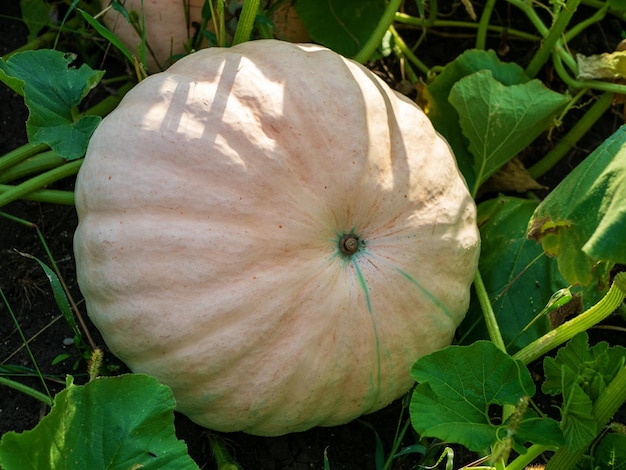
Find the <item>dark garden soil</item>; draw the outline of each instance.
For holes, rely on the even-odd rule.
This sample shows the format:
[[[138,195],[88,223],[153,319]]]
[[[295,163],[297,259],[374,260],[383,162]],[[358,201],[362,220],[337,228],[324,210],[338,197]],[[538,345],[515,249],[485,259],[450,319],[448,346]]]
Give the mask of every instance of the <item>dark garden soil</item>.
[[[66,340],[73,335],[67,324],[61,317],[54,301],[47,278],[35,261],[21,255],[25,253],[45,260],[46,255],[34,228],[0,217],[0,285],[20,325],[39,366],[50,379],[47,383],[52,393],[63,389],[66,373],[75,376],[78,383],[85,382],[85,364],[82,360],[74,370],[78,356],[75,348]],[[332,428],[321,428],[277,438],[261,438],[238,433],[222,436],[235,459],[246,469],[323,469],[323,454],[327,452],[332,469],[375,469],[376,429],[385,450],[389,450],[402,410],[402,402],[397,402],[379,412],[346,425]],[[2,208],[5,212],[36,225],[42,232],[72,294],[78,302],[81,298],[76,284],[72,246],[72,237],[77,222],[73,207],[19,201]],[[33,428],[49,410],[38,401],[12,389],[0,386],[0,436],[8,431],[23,431]],[[0,156],[26,142],[25,121],[28,115],[23,101],[4,85],[0,85]],[[552,188],[582,159],[617,128],[622,124],[622,109],[616,106],[592,130],[564,162],[540,182]],[[32,365],[4,302],[0,302],[0,364],[24,366],[30,369]],[[3,0],[0,4],[0,56],[25,43],[27,30],[19,20],[18,0]],[[202,469],[216,468],[208,445],[208,430],[196,426],[183,416],[177,415],[176,426],[179,437],[186,441],[192,456]],[[472,37],[433,36],[426,53],[419,57],[429,65],[446,63],[442,56],[451,59],[466,47],[471,47]],[[622,25],[608,21],[588,34],[583,42],[587,52],[610,50],[615,47]],[[524,43],[506,42],[504,38],[493,38],[490,46],[501,51],[509,50],[502,60],[522,60],[529,53]],[[592,329],[594,340],[607,339],[613,344],[626,344],[625,335]],[[417,468],[418,459],[410,457],[396,462],[394,469]],[[35,377],[24,376],[16,380],[41,390],[41,382]],[[543,137],[534,146],[537,155],[542,155],[551,144]],[[454,468],[470,461],[471,456],[463,456],[458,449]],[[403,442],[407,446],[416,442],[416,436],[409,432]],[[54,358],[67,353],[71,357],[53,366]],[[95,329],[89,324],[90,331],[99,345],[104,346]],[[552,404],[539,396],[540,407],[548,410]],[[59,187],[71,190],[72,181],[64,181]],[[610,323],[625,326],[619,318],[612,318]],[[116,360],[108,353],[107,360],[116,365]],[[560,131],[556,131],[553,138],[558,141]],[[567,119],[576,119],[575,112],[569,115]],[[378,66],[378,71],[385,73],[386,68]],[[534,156],[530,153],[524,157],[531,160]]]

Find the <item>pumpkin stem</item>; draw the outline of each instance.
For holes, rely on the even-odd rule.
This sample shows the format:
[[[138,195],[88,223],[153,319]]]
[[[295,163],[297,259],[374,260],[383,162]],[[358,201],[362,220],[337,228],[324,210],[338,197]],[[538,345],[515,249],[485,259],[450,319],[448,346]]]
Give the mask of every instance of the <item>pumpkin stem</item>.
[[[358,237],[353,234],[348,234],[342,236],[339,242],[339,247],[342,253],[348,256],[352,255],[358,251],[360,245]]]

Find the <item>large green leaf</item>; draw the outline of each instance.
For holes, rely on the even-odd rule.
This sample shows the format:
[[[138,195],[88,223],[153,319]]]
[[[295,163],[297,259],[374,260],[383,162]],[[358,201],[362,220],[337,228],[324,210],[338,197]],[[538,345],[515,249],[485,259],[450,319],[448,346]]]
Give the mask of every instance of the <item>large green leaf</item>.
[[[527,222],[538,205],[534,200],[501,196],[482,203],[478,206],[478,215],[482,244],[482,252],[479,264],[479,268],[493,308],[503,339],[508,348],[508,352],[513,353],[538,338],[548,331],[550,326],[547,317],[538,318],[525,332],[519,333],[526,327],[548,302],[553,293],[568,285],[559,274],[555,260],[544,255],[540,246],[525,237]],[[489,338],[480,306],[474,296],[467,317],[459,329],[466,342]]]
[[[429,115],[435,127],[448,141],[454,151],[460,168],[472,192],[476,194],[478,187],[492,174],[512,158],[550,125],[556,112],[568,102],[565,96],[548,90],[537,80],[530,80],[518,64],[501,62],[493,51],[468,50],[450,62],[426,89],[427,107]]]
[[[626,126],[622,126],[579,165],[551,192],[535,211],[529,223],[528,237],[540,241],[546,253],[557,256],[559,269],[566,280],[572,284],[588,285],[595,279],[606,285],[608,271],[615,264],[626,264]]]
[[[521,362],[513,359],[490,342],[480,341],[468,346],[451,346],[421,358],[414,364],[411,373],[418,384],[412,395],[410,407],[411,421],[416,431],[425,437],[435,437],[445,441],[461,444],[471,450],[479,452],[486,451],[499,440],[501,434],[512,435],[519,445],[532,439],[534,443],[553,444],[560,442],[562,438],[556,422],[546,418],[538,418],[531,413],[516,417],[510,427],[492,422],[490,417],[491,405],[517,405],[523,397],[532,397],[535,392],[535,386],[528,370]]]
[[[434,126],[446,139],[454,151],[460,168],[469,186],[473,188],[476,178],[473,167],[473,157],[469,151],[467,139],[463,135],[459,122],[459,116],[456,110],[448,100],[453,86],[461,79],[480,70],[491,70],[495,79],[505,85],[513,85],[527,82],[530,80],[525,74],[522,68],[513,63],[504,63],[499,60],[494,51],[468,50],[447,65],[425,89],[425,95],[428,103],[427,107],[429,116]]]
[[[308,32],[315,41],[347,57],[352,57],[361,49],[374,30],[385,9],[386,4],[385,0],[299,0],[293,4],[299,17],[305,25]]]
[[[29,141],[34,144],[45,143],[66,159],[71,160],[82,157],[86,150],[89,138],[102,118],[95,116],[81,116],[76,108],[86,95],[99,82],[104,72],[94,70],[84,64],[78,68],[70,67],[73,57],[54,50],[43,49],[23,52],[11,56],[8,60],[0,59],[0,79],[22,96],[29,110],[29,117],[26,124]]]
[[[468,140],[469,144],[468,148],[473,157],[473,170],[476,178],[472,193],[476,194],[479,186],[501,167],[514,157],[552,124],[557,113],[564,107],[568,100],[565,96],[547,89],[539,80],[533,80],[522,84],[504,85],[495,78],[491,70],[481,70],[459,80],[451,89],[449,100],[459,115],[459,121],[463,134]]]
[[[176,438],[173,421],[175,402],[170,389],[148,375],[128,375],[113,377],[101,377],[82,386],[73,385],[70,381],[67,388],[56,396],[50,413],[32,430],[21,433],[7,432],[0,442],[0,467],[6,470],[41,469],[69,470],[82,469],[155,469],[190,470],[199,468],[188,455],[186,445]]]

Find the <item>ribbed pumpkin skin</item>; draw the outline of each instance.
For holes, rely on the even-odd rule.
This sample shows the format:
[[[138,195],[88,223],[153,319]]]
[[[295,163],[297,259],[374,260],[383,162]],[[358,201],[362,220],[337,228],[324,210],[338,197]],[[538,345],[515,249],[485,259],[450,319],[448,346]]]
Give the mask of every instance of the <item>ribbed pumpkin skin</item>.
[[[480,247],[474,205],[447,144],[435,131],[422,111],[363,67],[321,47],[262,40],[227,48],[201,50],[137,85],[95,131],[76,184],[76,205],[79,217],[75,245],[78,279],[90,316],[114,354],[136,372],[150,373],[173,388],[179,410],[201,425],[216,430],[275,435],[346,422],[387,405],[411,388],[410,366],[419,357],[447,345],[466,311]],[[358,252],[345,255],[339,247],[342,236],[352,233],[359,238]]]

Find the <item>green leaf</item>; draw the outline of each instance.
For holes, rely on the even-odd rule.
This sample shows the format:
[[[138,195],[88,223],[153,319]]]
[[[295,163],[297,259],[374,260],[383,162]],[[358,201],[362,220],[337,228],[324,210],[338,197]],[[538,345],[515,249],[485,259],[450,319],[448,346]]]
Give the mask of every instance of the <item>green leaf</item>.
[[[449,101],[459,114],[459,122],[464,136],[468,139],[470,151],[473,157],[473,170],[476,178],[472,193],[476,194],[479,186],[501,167],[514,157],[552,124],[558,112],[564,107],[568,100],[565,96],[547,89],[538,79],[523,84],[505,85],[497,80],[490,70],[482,70],[461,79],[452,87],[449,97]]]
[[[563,435],[557,422],[553,420],[540,417],[529,411],[519,425],[515,438],[518,444],[521,444],[525,442],[538,443],[549,446],[558,446],[563,444]],[[519,452],[523,452],[519,445],[515,448]]]
[[[555,358],[547,357],[544,360],[545,381],[542,385],[542,389],[545,393],[553,395],[562,394],[575,384],[580,385],[585,393],[595,402],[622,367],[626,361],[626,348],[619,346],[611,346],[606,342],[600,342],[589,348],[587,332],[583,332],[572,338],[565,347],[559,349]]]
[[[545,379],[541,390],[548,395],[563,395],[563,407],[561,408],[562,422],[561,426],[568,446],[573,449],[578,449],[587,445],[597,434],[597,424],[592,415],[593,405],[626,362],[626,348],[619,346],[609,347],[608,342],[601,342],[589,348],[587,332],[583,332],[575,336],[563,347],[558,350],[556,357],[544,357],[544,369]]]
[[[118,36],[102,24],[96,19],[84,10],[79,10],[79,11],[88,24],[92,26],[98,33],[121,52],[131,64],[134,62],[133,55],[123,42],[120,40]],[[115,8],[118,3],[114,1],[113,6],[115,10],[121,13],[123,12],[123,16],[128,20],[128,12],[123,7]]]
[[[17,92],[23,95],[30,114],[26,124],[29,141],[34,144],[45,143],[60,155],[69,160],[77,159],[84,155],[90,136],[102,118],[95,116],[82,116],[78,113],[77,106],[86,95],[100,80],[104,71],[94,71],[85,64],[78,68],[70,67],[73,57],[54,50],[43,49],[23,52],[11,56],[6,62],[0,58],[0,79]]]
[[[605,53],[588,56],[584,56],[581,54],[576,54],[576,60],[578,68],[577,78],[580,80],[591,80],[595,79],[602,80],[618,80],[626,77],[626,51],[617,51],[610,53]]]
[[[413,366],[411,372],[418,384],[412,395],[410,409],[412,424],[416,431],[425,437],[432,437],[461,444],[473,451],[485,451],[498,440],[499,426],[491,422],[489,415],[491,405],[516,404],[522,397],[535,395],[535,386],[528,370],[520,361],[516,361],[500,350],[492,342],[480,341],[468,346],[451,346],[421,358]]]
[[[347,57],[352,57],[362,48],[374,30],[380,18],[385,10],[386,2],[382,0],[299,0],[293,5],[311,37],[317,42]]]
[[[544,255],[540,246],[526,239],[525,234],[529,219],[538,204],[532,200],[502,196],[482,203],[478,206],[478,220],[481,236],[482,253],[479,263],[479,268],[486,288],[505,344],[509,353],[513,353],[546,333],[550,326],[547,316],[543,316],[533,323],[525,332],[521,333],[548,302],[552,294],[567,285],[558,272],[556,261]],[[464,337],[464,344],[480,339],[488,339],[488,334],[479,303],[474,295],[467,315],[459,330]]]
[[[540,241],[546,253],[557,257],[560,271],[569,284],[587,285],[596,280],[607,286],[609,269],[615,264],[626,264],[626,206],[624,202],[626,198],[626,126],[622,126],[569,174],[546,198],[538,207],[529,222],[528,237]]]
[[[588,395],[578,385],[574,385],[567,390],[564,396],[564,402],[561,411],[562,416],[561,427],[565,440],[565,444],[572,450],[577,450],[586,447],[597,434],[597,424],[592,414],[593,404]]]
[[[626,436],[622,434],[617,434],[613,433],[605,436],[596,448],[594,454],[594,464],[595,468],[610,470],[626,470]]]
[[[455,152],[459,166],[472,192],[476,194],[478,188],[487,178],[524,148],[551,124],[556,114],[567,102],[567,98],[546,88],[537,80],[530,80],[516,63],[501,63],[493,51],[470,50],[462,54],[449,64],[444,69],[426,89],[429,116],[435,127],[447,140]]]
[[[615,10],[622,11],[626,11],[626,0],[609,0],[608,2],[611,8]]]
[[[20,7],[22,15],[22,19],[26,25],[29,31],[28,37],[28,41],[34,40],[40,31],[50,23],[51,7],[43,0],[20,0]]]
[[[505,85],[513,85],[525,83],[530,80],[525,74],[522,68],[514,63],[504,63],[499,60],[494,51],[468,50],[460,55],[453,61],[446,65],[440,74],[425,88],[425,96],[428,103],[427,108],[428,114],[434,126],[446,139],[454,151],[460,168],[470,188],[475,187],[476,175],[473,168],[473,158],[468,148],[468,143],[462,132],[459,122],[459,114],[449,101],[449,97],[453,86],[463,78],[481,70],[490,70],[496,80]]]
[[[186,445],[176,438],[173,421],[175,402],[170,389],[148,375],[129,375],[98,378],[82,386],[73,385],[70,380],[68,387],[57,395],[50,413],[32,430],[21,433],[7,432],[0,442],[0,467],[6,470],[21,470],[27,468],[52,468],[56,470],[93,469],[158,469],[187,470],[199,469],[187,453]]]

